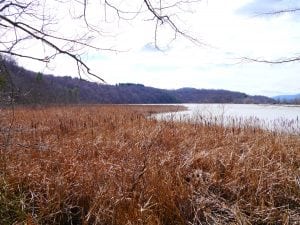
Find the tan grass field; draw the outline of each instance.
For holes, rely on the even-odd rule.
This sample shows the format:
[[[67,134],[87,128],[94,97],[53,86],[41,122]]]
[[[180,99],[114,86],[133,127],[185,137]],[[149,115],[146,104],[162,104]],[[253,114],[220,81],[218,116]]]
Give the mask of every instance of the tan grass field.
[[[179,109],[169,106],[69,106],[65,107],[29,108],[16,108],[13,115],[12,110],[4,109],[0,110],[0,225],[23,224],[34,225],[55,224],[66,225],[93,224],[113,225],[132,224],[136,225],[247,224],[300,224],[300,137],[292,134],[286,135],[248,127],[242,128],[226,128],[222,126],[160,121],[146,117],[152,113]]]

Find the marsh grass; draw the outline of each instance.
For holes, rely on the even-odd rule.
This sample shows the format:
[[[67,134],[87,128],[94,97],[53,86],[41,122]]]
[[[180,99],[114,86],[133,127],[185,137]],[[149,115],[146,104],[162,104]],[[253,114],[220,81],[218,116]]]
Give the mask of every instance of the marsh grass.
[[[170,106],[70,106],[69,107],[27,108],[18,108],[15,112],[15,121],[11,135],[10,145],[5,147],[1,143],[0,207],[0,224],[149,224],[279,224],[300,224],[300,136],[266,131],[249,127],[227,127],[211,124],[198,124],[185,122],[159,121],[150,117],[154,113],[179,109]],[[9,122],[5,117],[1,117],[1,125],[0,142],[4,143]],[[3,109],[0,113],[8,115]]]

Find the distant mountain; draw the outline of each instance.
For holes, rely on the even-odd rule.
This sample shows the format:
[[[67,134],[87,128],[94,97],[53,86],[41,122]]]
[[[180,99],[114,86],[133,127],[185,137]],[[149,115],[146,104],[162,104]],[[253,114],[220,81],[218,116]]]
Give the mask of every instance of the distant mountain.
[[[297,94],[293,95],[284,95],[274,96],[273,99],[274,99],[281,102],[292,102],[299,101],[300,99],[300,94]]]
[[[244,93],[225,90],[200,89],[190,88],[181,88],[181,89],[170,91],[170,93],[182,102],[187,103],[234,103],[245,104],[249,103],[262,104],[271,103],[271,104],[276,102],[274,100],[264,96],[251,96]]]
[[[89,103],[118,104],[125,104],[176,103],[275,103],[275,100],[264,96],[251,96],[244,93],[222,90],[213,90],[189,88],[185,88],[174,90],[167,90],[150,87],[147,87],[141,84],[124,83],[113,85],[100,84],[76,78],[66,77],[57,77],[33,72],[20,67],[12,62],[7,62],[8,67],[11,72],[11,80],[13,81],[14,99],[16,103],[25,104],[46,104]],[[8,83],[8,79],[1,75],[0,80],[0,92],[2,100],[10,91],[8,85],[2,85]]]

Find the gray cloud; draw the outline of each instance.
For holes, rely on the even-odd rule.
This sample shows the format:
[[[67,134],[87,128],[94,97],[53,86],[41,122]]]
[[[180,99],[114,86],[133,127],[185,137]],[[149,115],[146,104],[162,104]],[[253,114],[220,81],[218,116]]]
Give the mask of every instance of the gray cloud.
[[[140,51],[143,52],[165,52],[163,53],[170,51],[171,49],[171,47],[169,46],[164,47],[166,48],[158,48],[157,45],[156,47],[154,43],[148,43],[146,44],[142,47]]]
[[[143,52],[157,52],[158,50],[153,43],[148,43],[144,45],[141,50]]]

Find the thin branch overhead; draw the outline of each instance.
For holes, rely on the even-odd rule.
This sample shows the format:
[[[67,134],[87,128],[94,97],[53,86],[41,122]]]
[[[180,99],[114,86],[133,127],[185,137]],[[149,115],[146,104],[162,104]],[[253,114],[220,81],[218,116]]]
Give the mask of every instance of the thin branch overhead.
[[[204,45],[204,43],[200,42],[199,39],[196,38],[190,35],[186,32],[180,29],[176,24],[171,18],[170,15],[166,14],[163,14],[162,12],[165,7],[162,6],[162,2],[160,0],[160,4],[158,8],[153,6],[150,0],[144,0],[145,5],[146,5],[148,10],[152,13],[154,17],[157,21],[156,20],[155,33],[155,46],[157,46],[157,35],[159,23],[162,25],[163,24],[168,24],[170,28],[174,31],[174,39],[176,39],[178,33],[179,34],[186,38],[195,44],[200,45]],[[180,3],[192,3],[189,1],[180,1]],[[179,4],[179,2],[176,3]],[[176,4],[173,5],[176,6]],[[170,7],[172,6],[167,6]]]
[[[79,68],[79,66],[81,66],[85,68],[87,73],[95,77],[104,82],[104,80],[97,75],[93,73],[90,72],[90,68],[80,59],[80,57],[74,54],[69,51],[66,51],[56,45],[52,42],[46,39],[45,37],[38,35],[31,30],[35,30],[33,29],[29,29],[28,30],[29,26],[24,26],[24,24],[14,22],[6,17],[0,15],[0,19],[1,19],[12,25],[14,27],[23,31],[31,36],[37,40],[39,40],[46,44],[52,48],[56,50],[57,54],[64,54],[75,60]],[[12,55],[16,55],[17,54],[12,53]],[[48,61],[46,60],[39,60],[42,61]],[[32,59],[36,59],[38,58],[33,58],[32,56]],[[77,70],[80,71],[80,69]]]
[[[253,58],[244,57],[240,59],[242,59],[242,61],[251,62],[265,63],[270,64],[280,64],[296,62],[300,62],[300,57],[296,57],[286,58],[274,60],[259,59]]]
[[[282,64],[296,62],[300,62],[300,57],[298,56],[293,56],[289,57],[285,57],[276,59],[262,59],[258,58],[246,57],[241,58],[242,61],[250,62],[254,62],[270,64]],[[293,14],[300,13],[300,8],[296,7],[292,8],[288,8],[271,11],[257,14],[256,17],[263,16],[279,16],[283,14]]]
[[[258,14],[257,16],[269,15],[270,16],[285,14],[295,13],[299,13],[300,12],[300,8],[286,8],[288,9],[284,9],[273,11],[267,12]]]
[[[158,1],[150,0],[140,0],[136,1],[126,0],[122,1],[110,0],[55,0],[51,1],[35,0],[0,0],[0,54],[4,54],[39,61],[47,64],[59,55],[64,55],[72,59],[77,67],[80,78],[83,72],[87,75],[91,75],[104,82],[103,78],[96,74],[92,73],[88,63],[83,60],[86,53],[90,51],[107,51],[120,52],[110,47],[103,47],[98,45],[106,42],[98,41],[105,36],[103,31],[104,27],[113,26],[110,21],[106,21],[106,16],[115,17],[120,21],[128,21],[140,19],[146,23],[151,21],[155,26],[154,33],[155,43],[157,44],[159,31],[158,27],[162,25],[167,25],[174,33],[173,39],[180,35],[198,45],[203,44],[195,37],[187,33],[185,29],[179,25],[178,21],[181,21],[179,12],[189,13],[184,8],[184,6],[190,6],[202,0],[162,0]],[[37,54],[35,51],[26,51],[25,46],[31,45],[35,45],[35,43],[44,49],[44,53]],[[81,33],[72,35],[70,31],[61,30],[66,24],[69,23],[75,33]],[[95,7],[98,7],[97,11],[98,15],[95,15]],[[149,21],[149,15],[154,17]],[[108,30],[114,30],[109,27]]]

